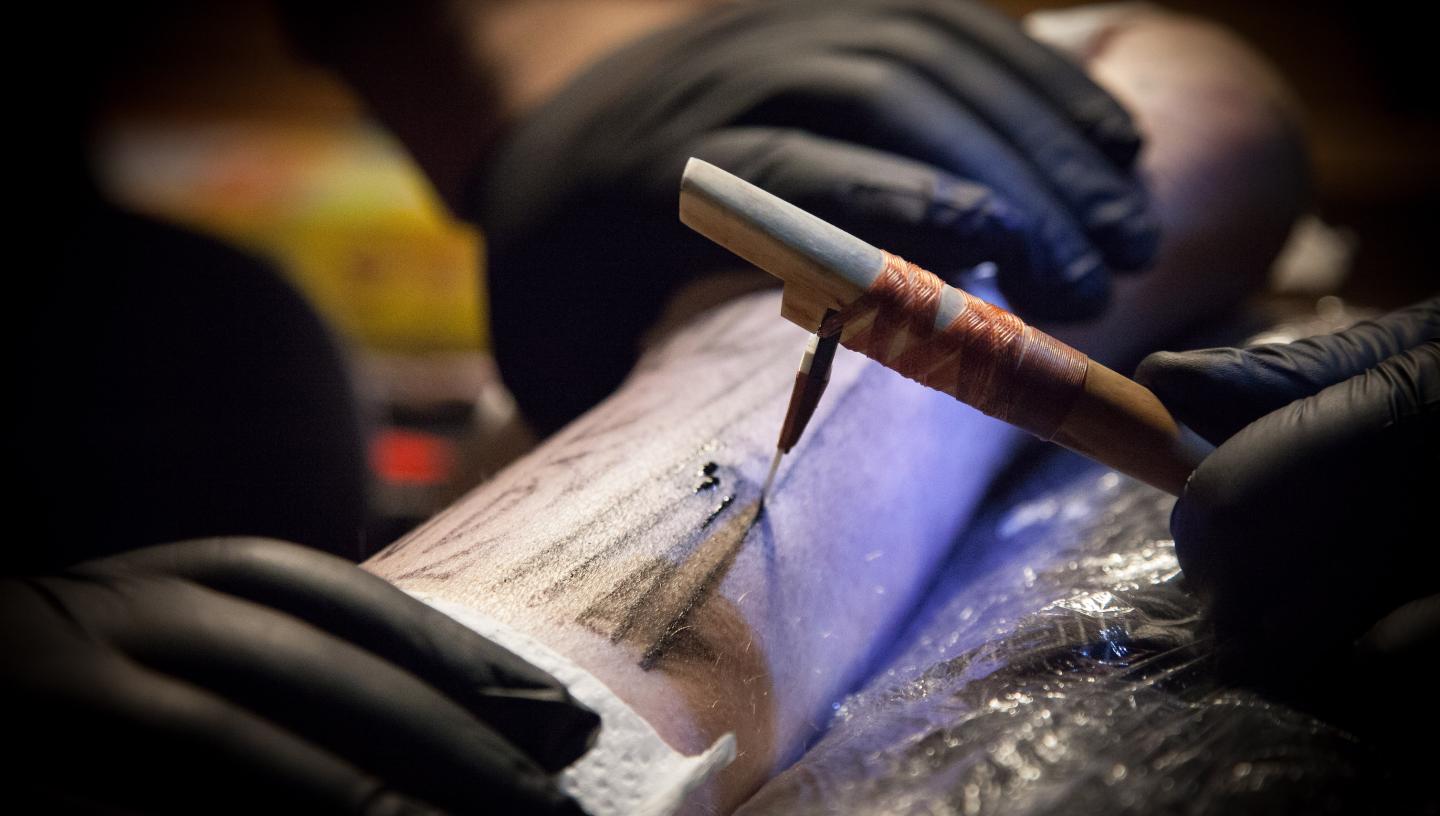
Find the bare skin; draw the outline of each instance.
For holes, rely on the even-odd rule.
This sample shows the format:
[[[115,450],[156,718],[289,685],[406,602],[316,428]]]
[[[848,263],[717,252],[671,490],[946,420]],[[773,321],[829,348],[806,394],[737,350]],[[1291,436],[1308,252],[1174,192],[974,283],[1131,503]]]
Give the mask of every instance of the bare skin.
[[[737,299],[687,321],[657,344],[613,396],[449,510],[365,565],[401,587],[466,604],[534,636],[593,672],[646,718],[670,744],[687,753],[699,752],[724,732],[735,732],[741,755],[688,802],[693,812],[728,812],[795,756],[826,721],[830,703],[854,685],[906,614],[1018,438],[1018,433],[845,351],[838,358],[830,390],[799,447],[788,457],[762,515],[756,505],[804,335],[778,317],[778,295],[758,294]],[[1255,81],[1264,68],[1215,30],[1190,21],[1150,16],[1117,29],[1089,59],[1089,70],[1135,113],[1150,145],[1142,158],[1167,232],[1160,263],[1145,276],[1122,281],[1108,316],[1090,326],[1048,329],[1100,360],[1123,365],[1180,327],[1220,309],[1257,284],[1300,204],[1295,142],[1275,86]]]

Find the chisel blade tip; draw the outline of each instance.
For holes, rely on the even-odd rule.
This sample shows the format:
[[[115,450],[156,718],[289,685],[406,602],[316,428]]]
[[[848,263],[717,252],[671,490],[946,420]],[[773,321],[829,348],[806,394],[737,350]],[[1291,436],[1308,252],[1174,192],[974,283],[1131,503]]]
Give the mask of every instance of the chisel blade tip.
[[[770,491],[777,473],[779,465],[784,454],[783,450],[777,448],[766,478],[763,484],[760,494],[760,503],[763,505]]]

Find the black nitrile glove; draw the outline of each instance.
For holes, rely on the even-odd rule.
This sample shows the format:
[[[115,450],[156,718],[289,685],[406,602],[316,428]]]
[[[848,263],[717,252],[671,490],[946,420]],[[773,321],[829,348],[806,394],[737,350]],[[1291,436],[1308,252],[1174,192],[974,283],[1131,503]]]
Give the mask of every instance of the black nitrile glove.
[[[1026,36],[1011,20],[966,0],[794,0],[733,5],[650,37],[601,61],[510,133],[471,187],[469,212],[487,232],[494,343],[502,370],[528,416],[549,430],[613,389],[633,361],[637,338],[684,276],[736,262],[677,222],[678,184],[688,157],[703,158],[878,245],[945,276],[993,260],[1009,304],[1031,319],[1093,316],[1106,302],[1109,269],[1133,271],[1149,263],[1157,247],[1157,226],[1133,167],[1140,140],[1127,114],[1072,62]]]
[[[53,576],[5,579],[0,586],[0,644],[4,644],[3,703],[12,776],[31,797],[108,812],[249,812],[285,811],[362,813],[461,812],[579,813],[577,806],[557,789],[552,775],[586,751],[599,722],[549,676],[381,580],[336,557],[288,544],[258,539],[213,539],[153,547],[83,564]]]
[[[1303,670],[1313,659],[1344,650],[1391,610],[1440,591],[1440,549],[1437,545],[1437,475],[1440,471],[1440,297],[1339,332],[1284,344],[1153,354],[1141,363],[1135,378],[1150,387],[1179,419],[1220,447],[1195,470],[1173,512],[1171,525],[1184,574],[1207,600],[1220,635],[1250,656],[1253,670],[1276,673]],[[1417,642],[1411,623],[1424,621],[1422,603],[1378,630],[1369,647]]]

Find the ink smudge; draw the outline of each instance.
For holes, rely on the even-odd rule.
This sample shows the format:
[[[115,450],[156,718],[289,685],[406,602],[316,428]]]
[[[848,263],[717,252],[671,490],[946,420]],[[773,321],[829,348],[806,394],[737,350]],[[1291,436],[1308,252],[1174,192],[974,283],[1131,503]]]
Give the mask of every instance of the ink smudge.
[[[650,559],[628,571],[625,578],[578,614],[576,621],[609,638],[612,643],[629,642],[642,649],[638,665],[646,672],[656,667],[667,655],[684,654],[699,660],[712,653],[694,625],[695,611],[702,607],[728,571],[760,513],[759,499],[727,514],[735,499],[734,494],[725,496],[691,536],[666,555]]]
[[[709,527],[734,501],[735,496],[732,494],[724,497],[718,505],[710,514],[701,525],[702,529]]]
[[[718,526],[701,540],[686,561],[680,564],[666,589],[664,601],[655,609],[658,625],[649,630],[658,636],[651,638],[639,662],[641,670],[649,671],[684,642],[693,641],[694,614],[708,599],[728,571],[748,534],[758,518],[760,507],[757,499]],[[735,497],[729,496],[711,518],[713,520]]]
[[[640,601],[660,589],[672,579],[677,567],[669,558],[656,557],[646,560],[641,567],[630,572],[604,595],[583,610],[576,618],[578,622],[598,632],[608,633],[610,641],[615,644],[624,639],[636,625],[646,608]]]

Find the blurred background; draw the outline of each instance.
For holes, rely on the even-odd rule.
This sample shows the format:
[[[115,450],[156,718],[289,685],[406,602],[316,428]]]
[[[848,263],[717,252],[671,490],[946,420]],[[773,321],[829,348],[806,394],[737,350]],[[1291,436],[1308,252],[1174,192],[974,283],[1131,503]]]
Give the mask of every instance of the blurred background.
[[[483,236],[449,215],[394,139],[374,123],[340,80],[292,56],[268,4],[252,2],[180,4],[141,31],[126,32],[129,56],[103,92],[103,115],[93,148],[103,188],[125,206],[206,232],[274,261],[314,303],[350,349],[372,428],[369,448],[378,519],[371,541],[388,542],[527,449],[534,441],[517,416],[488,356]],[[1428,251],[1437,207],[1440,131],[1430,28],[1412,19],[1411,6],[1380,2],[1253,3],[1236,0],[1164,4],[1211,18],[1237,31],[1271,59],[1295,89],[1304,108],[1314,170],[1315,212],[1333,228],[1323,233],[1334,276],[1328,281],[1277,281],[1278,297],[1314,299],[1322,287],[1357,305],[1381,308],[1403,305],[1435,291],[1437,280]],[[1005,1],[997,4],[1012,15],[1069,4]]]

